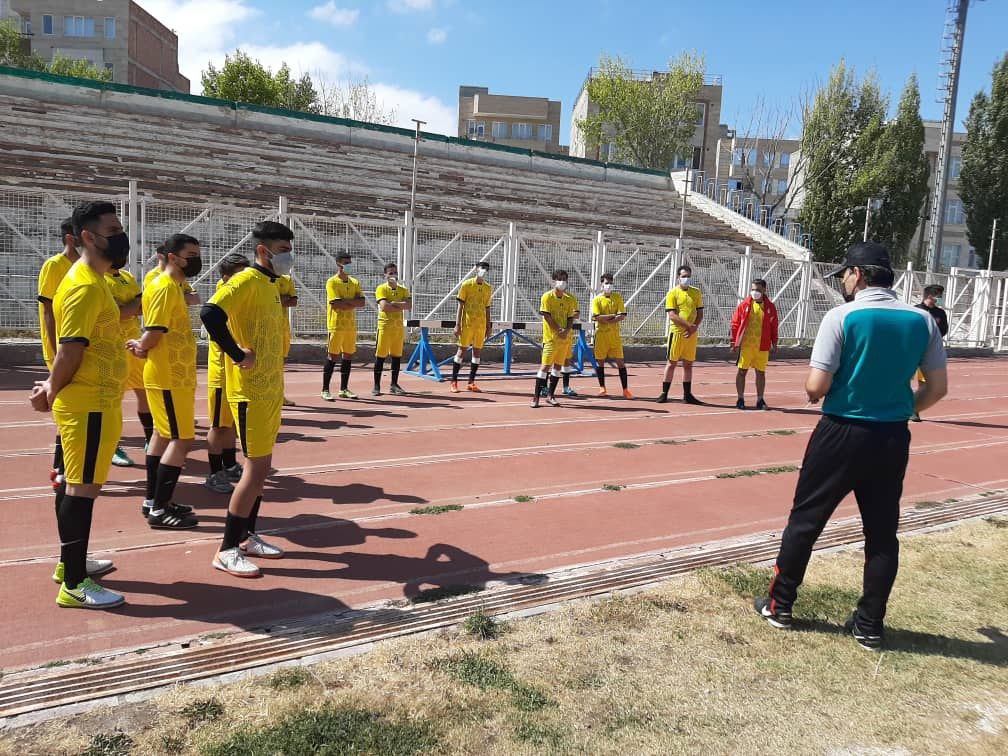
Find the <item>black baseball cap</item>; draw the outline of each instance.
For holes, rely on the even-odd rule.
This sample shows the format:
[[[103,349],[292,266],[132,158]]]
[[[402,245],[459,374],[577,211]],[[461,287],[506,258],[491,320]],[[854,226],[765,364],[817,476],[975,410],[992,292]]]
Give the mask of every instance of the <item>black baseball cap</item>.
[[[843,262],[841,266],[830,273],[828,277],[840,277],[845,270],[854,267],[875,266],[892,270],[890,255],[888,250],[884,245],[874,242],[862,242],[849,247]]]

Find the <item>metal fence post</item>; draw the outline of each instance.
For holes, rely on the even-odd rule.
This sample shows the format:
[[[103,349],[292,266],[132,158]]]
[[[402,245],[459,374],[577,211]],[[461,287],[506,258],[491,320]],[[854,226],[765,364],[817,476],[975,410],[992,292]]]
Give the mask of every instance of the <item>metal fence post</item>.
[[[808,317],[810,309],[810,305],[813,270],[810,252],[805,254],[805,258],[801,263],[801,277],[799,291],[799,301],[796,313],[795,338],[800,341],[807,338]]]
[[[128,184],[127,219],[127,230],[130,248],[130,272],[139,279],[138,272],[142,253],[139,236],[139,207],[138,184],[137,180],[129,180]]]
[[[508,322],[513,321],[516,313],[517,287],[517,273],[519,252],[518,245],[518,240],[515,223],[509,221],[505,246],[505,258],[508,270],[505,294],[503,300],[504,312],[503,321]]]
[[[912,303],[914,296],[914,272],[912,260],[908,260],[906,266],[906,270],[904,282],[904,300],[907,304]]]
[[[752,250],[751,246],[747,245],[744,251],[744,256],[740,259],[738,280],[737,285],[737,296],[740,301],[746,298],[752,275],[752,268],[753,264],[752,257]]]

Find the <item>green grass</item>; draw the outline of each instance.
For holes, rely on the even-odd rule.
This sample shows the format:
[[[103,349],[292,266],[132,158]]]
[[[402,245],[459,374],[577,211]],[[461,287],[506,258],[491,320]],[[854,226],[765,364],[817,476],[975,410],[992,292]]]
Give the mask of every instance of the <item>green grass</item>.
[[[480,609],[465,619],[462,625],[463,631],[469,635],[484,640],[490,640],[498,637],[501,629],[499,623]]]
[[[636,449],[641,447],[637,444],[628,442],[619,442],[612,445],[616,448],[625,449]]]
[[[856,605],[860,597],[859,592],[842,587],[815,585],[804,585],[800,590],[794,609],[796,621],[803,619],[843,623]],[[768,568],[759,568],[748,565],[739,565],[728,568],[705,568],[698,572],[701,581],[709,587],[716,588],[719,584],[736,595],[747,600],[766,595],[772,578],[772,570]],[[721,638],[731,644],[733,639]]]
[[[125,756],[131,752],[134,740],[124,732],[117,731],[113,733],[101,733],[93,737],[88,748],[82,752],[80,756]]]
[[[278,671],[268,679],[269,686],[275,690],[280,690],[298,688],[310,682],[312,678],[311,674],[305,669],[301,667],[293,667]]]
[[[520,503],[525,503],[529,502],[534,501],[534,497],[527,495],[518,495],[514,497],[514,501]]]
[[[329,705],[321,707],[301,710],[289,715],[270,727],[237,732],[227,740],[208,747],[204,752],[209,756],[259,756],[312,754],[318,756],[341,756],[345,754],[381,754],[385,756],[405,756],[436,752],[440,741],[431,723],[421,719],[412,719],[402,716],[394,718],[359,707]]]
[[[791,465],[776,466],[754,469],[746,469],[729,472],[719,473],[716,477],[722,479],[727,479],[745,477],[752,477],[767,474],[778,474],[794,472],[798,471],[798,467]]]
[[[618,491],[622,490],[623,486],[616,484],[603,484],[602,489],[608,491]]]
[[[544,747],[548,749],[556,749],[560,747],[564,739],[562,732],[555,727],[535,721],[526,715],[522,715],[514,726],[513,739],[521,743],[526,743],[530,745]]]
[[[915,502],[913,506],[916,509],[928,509],[940,507],[943,505],[942,502],[930,500]]]
[[[476,687],[482,690],[501,690],[510,694],[511,702],[518,710],[526,712],[538,711],[552,704],[549,698],[537,688],[520,681],[502,664],[486,656],[474,652],[464,651],[448,657],[434,660],[428,665],[431,669],[442,672],[462,683]]]
[[[993,517],[985,518],[985,522],[997,528],[1008,528],[1008,518],[1000,517]]]
[[[225,710],[223,705],[216,698],[208,698],[194,700],[179,710],[179,714],[185,718],[189,727],[194,727],[200,724],[217,720],[223,717]]]
[[[410,514],[419,515],[435,515],[453,511],[458,511],[464,508],[462,505],[435,505],[433,506],[421,507],[415,508],[410,510]]]
[[[169,754],[180,754],[184,752],[186,744],[183,737],[168,735],[162,735],[160,744],[163,752]]]
[[[784,429],[778,430],[771,430],[767,432],[768,435],[779,436],[791,436],[796,435],[796,431],[792,430]]]
[[[451,585],[423,590],[409,600],[414,604],[434,602],[448,598],[479,592],[483,589],[479,587],[470,585]]]

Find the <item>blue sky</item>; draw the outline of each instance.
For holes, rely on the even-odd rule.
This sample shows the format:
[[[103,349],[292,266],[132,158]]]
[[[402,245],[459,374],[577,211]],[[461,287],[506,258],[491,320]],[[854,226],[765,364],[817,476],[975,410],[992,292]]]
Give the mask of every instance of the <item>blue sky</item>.
[[[482,2],[451,0],[140,0],[141,4],[179,33],[183,72],[193,80],[193,93],[200,93],[199,74],[208,61],[221,61],[225,52],[241,47],[273,67],[285,59],[295,71],[321,72],[329,79],[366,74],[386,104],[398,108],[398,120],[406,125],[413,116],[427,119],[430,130],[454,133],[459,84],[486,85],[493,92],[547,97],[563,101],[562,142],[569,140],[570,109],[587,72],[602,52],[626,57],[636,69],[661,67],[683,50],[697,50],[706,56],[708,72],[724,76],[722,121],[744,130],[754,103],[761,98],[784,105],[827,73],[842,56],[859,71],[876,68],[883,87],[897,97],[908,75],[915,71],[920,79],[923,117],[939,120],[942,111],[934,99],[946,0],[907,0],[776,2],[611,0]],[[960,125],[975,91],[989,87],[991,66],[1008,48],[1008,2],[973,2],[969,11],[957,120]]]

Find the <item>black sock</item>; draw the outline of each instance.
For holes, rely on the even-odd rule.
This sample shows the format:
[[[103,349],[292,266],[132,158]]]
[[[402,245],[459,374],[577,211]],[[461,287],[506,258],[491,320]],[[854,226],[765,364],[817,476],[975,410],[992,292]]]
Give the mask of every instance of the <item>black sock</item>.
[[[542,389],[546,386],[546,379],[537,377],[535,382],[535,386],[534,397],[540,397]]]
[[[152,506],[152,511],[163,510],[172,500],[175,488],[182,469],[181,467],[167,465],[162,463],[158,466],[154,502]]]
[[[600,364],[597,369],[596,374],[597,379],[599,384],[601,388],[605,388],[605,370],[604,366]]]
[[[149,443],[154,431],[154,424],[153,415],[148,412],[138,412],[138,417],[142,425],[146,443]]]
[[[223,551],[237,547],[246,537],[248,530],[248,518],[243,518],[228,512],[226,517],[221,547],[221,551]]]
[[[691,386],[691,381],[683,381],[683,391],[684,397],[688,397],[692,395]]]
[[[86,566],[86,557],[91,527],[94,499],[77,496],[64,496],[60,508],[57,519],[59,536],[61,541],[60,560],[64,565],[64,582],[68,588],[75,588],[87,577]]]
[[[671,383],[672,382],[663,382],[662,385],[662,394],[667,396],[668,393],[670,389]]]
[[[157,472],[160,465],[161,456],[153,456],[148,454],[145,461],[146,471],[146,488],[145,499],[152,502],[155,497],[157,477]]]
[[[397,357],[393,356],[391,364],[391,384],[397,386],[398,386],[398,381],[401,365],[401,357]]]
[[[54,449],[53,468],[61,473],[63,472],[63,453],[61,437],[57,435]]]
[[[331,381],[335,368],[335,363],[332,359],[327,358],[324,364],[323,371],[323,383],[322,390],[327,393],[330,389]]]
[[[379,387],[381,382],[381,377],[383,369],[384,363],[384,358],[377,358],[376,356],[374,367],[374,383],[375,387]]]
[[[348,390],[349,381],[352,365],[352,361],[349,359],[342,359],[340,365],[340,380],[341,390],[344,391]]]
[[[222,454],[218,454],[208,453],[209,462],[211,474],[214,474],[223,470],[224,469],[223,456]]]
[[[470,362],[470,368],[469,383],[474,385],[479,368],[480,363],[476,362]]]
[[[563,372],[562,375],[563,387],[565,391],[570,388],[570,380],[571,374],[568,372]]]
[[[226,448],[222,450],[222,461],[225,468],[233,468],[237,463],[236,458],[237,452],[237,448]]]
[[[453,383],[457,382],[461,367],[461,362],[453,360],[452,373],[452,381]]]
[[[549,386],[548,395],[551,397],[555,397],[555,392],[561,377],[557,376],[551,375],[549,379]]]
[[[618,371],[621,383],[624,390],[628,388],[628,375],[626,367],[620,367]]]
[[[247,519],[247,531],[253,533],[257,531],[257,519],[261,505],[262,497],[260,496],[256,498],[256,499],[252,508],[249,516]]]
[[[57,517],[58,517],[62,501],[66,494],[66,482],[64,481],[59,483],[55,490],[55,510]]]

